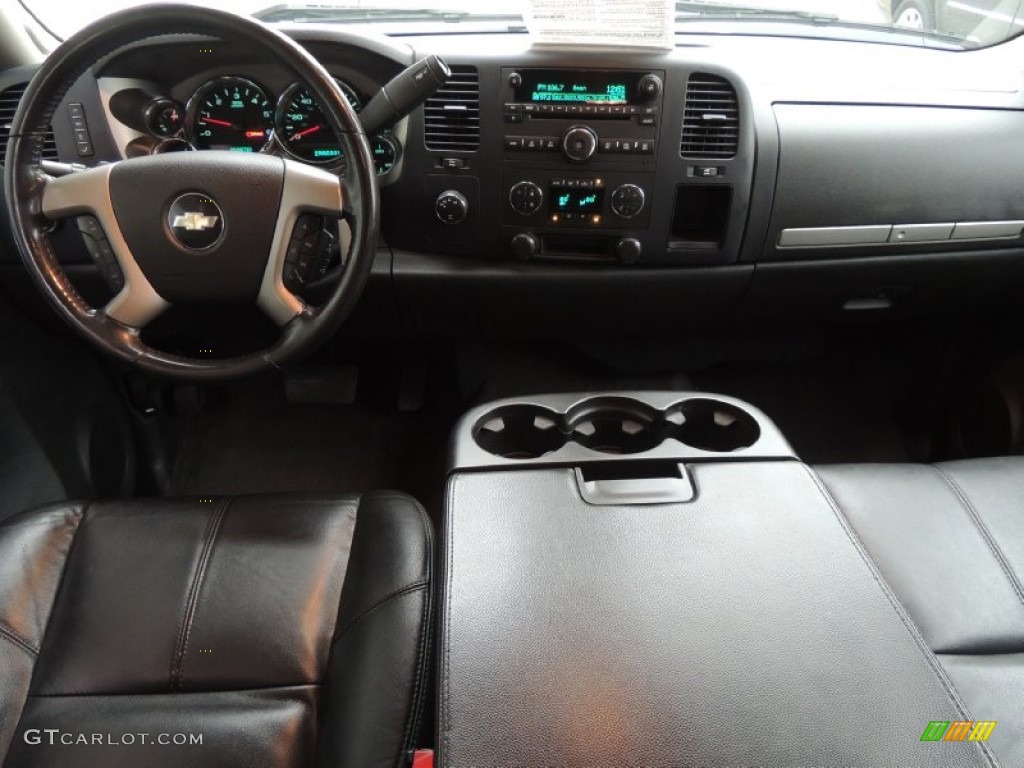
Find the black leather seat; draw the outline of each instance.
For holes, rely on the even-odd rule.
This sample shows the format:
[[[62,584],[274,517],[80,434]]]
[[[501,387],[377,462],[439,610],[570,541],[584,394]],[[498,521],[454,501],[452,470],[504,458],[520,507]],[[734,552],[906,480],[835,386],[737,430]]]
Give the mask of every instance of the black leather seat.
[[[1024,457],[951,462],[932,466],[860,465],[820,467],[816,470],[882,574],[905,607],[975,720],[998,721],[988,744],[1003,766],[1024,766],[1024,514]]]
[[[338,497],[296,495],[184,501],[154,500],[52,506],[12,518],[0,527],[0,764],[9,767],[160,767],[395,766],[401,764],[417,733],[425,695],[431,604],[432,533],[428,518],[414,501],[397,493]]]

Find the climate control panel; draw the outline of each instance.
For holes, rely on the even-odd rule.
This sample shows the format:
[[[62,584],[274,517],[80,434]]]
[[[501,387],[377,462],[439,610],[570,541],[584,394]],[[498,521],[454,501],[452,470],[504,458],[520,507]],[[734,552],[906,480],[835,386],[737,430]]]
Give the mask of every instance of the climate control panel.
[[[651,184],[651,174],[623,173],[566,175],[558,171],[534,171],[526,178],[517,177],[521,170],[510,166],[506,171],[506,199],[504,223],[511,225],[529,225],[534,228],[631,229],[646,228],[649,214],[649,191]]]
[[[650,221],[653,190],[653,175],[626,171],[595,174],[568,174],[554,169],[534,170],[525,176],[520,168],[510,165],[504,169],[503,196],[503,221],[508,255],[519,260],[561,258],[567,253],[598,260],[614,260],[624,264],[633,264],[642,258],[642,242],[646,239]]]

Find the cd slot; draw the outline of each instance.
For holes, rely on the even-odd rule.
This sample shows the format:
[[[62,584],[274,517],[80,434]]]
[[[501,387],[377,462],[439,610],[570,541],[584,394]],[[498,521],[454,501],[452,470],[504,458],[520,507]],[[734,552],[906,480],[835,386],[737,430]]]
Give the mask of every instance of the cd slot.
[[[585,115],[581,113],[580,117],[586,116],[587,120],[629,122],[633,120],[634,115],[614,114],[586,113]],[[551,113],[553,114],[541,113],[539,114],[526,112],[524,114],[527,120],[531,121],[538,120],[558,120],[576,116],[576,113],[565,114]]]

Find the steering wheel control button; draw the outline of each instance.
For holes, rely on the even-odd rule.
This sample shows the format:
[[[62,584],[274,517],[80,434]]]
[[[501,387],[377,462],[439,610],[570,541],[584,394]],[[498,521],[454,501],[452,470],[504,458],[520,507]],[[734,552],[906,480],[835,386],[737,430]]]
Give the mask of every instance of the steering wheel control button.
[[[225,227],[224,216],[219,206],[208,196],[198,193],[187,193],[178,197],[170,206],[167,216],[167,224],[175,241],[183,247],[195,251],[206,250],[214,246],[221,239]]]
[[[628,219],[636,216],[643,210],[645,203],[645,195],[641,188],[633,184],[624,184],[614,190],[611,197],[611,207],[614,213],[620,217]]]
[[[323,227],[323,219],[319,216],[311,214],[303,214],[296,220],[285,256],[284,279],[285,285],[291,290],[297,290],[326,271],[328,265],[324,263],[324,254],[329,252],[330,239]]]
[[[76,220],[76,224],[83,237],[86,248],[108,286],[115,293],[119,292],[124,286],[124,276],[115,256],[113,250],[99,221],[93,216],[79,216]]]
[[[454,190],[446,190],[439,195],[435,202],[435,214],[440,221],[445,224],[458,224],[465,220],[469,211],[468,202],[464,195]]]
[[[598,144],[598,138],[595,132],[587,126],[573,126],[567,130],[563,137],[562,146],[564,154],[570,161],[579,163],[586,162],[596,151]]]
[[[318,232],[321,226],[322,222],[319,216],[309,214],[305,214],[298,218],[294,227],[292,238],[292,242],[301,242],[310,234]]]
[[[512,186],[509,193],[509,201],[512,208],[518,213],[524,216],[528,216],[537,212],[543,203],[544,195],[540,187],[535,183],[528,181],[521,181]]]
[[[86,157],[94,155],[94,151],[85,115],[84,106],[80,103],[72,103],[68,105],[68,114],[71,124],[76,147],[76,151],[79,157]]]

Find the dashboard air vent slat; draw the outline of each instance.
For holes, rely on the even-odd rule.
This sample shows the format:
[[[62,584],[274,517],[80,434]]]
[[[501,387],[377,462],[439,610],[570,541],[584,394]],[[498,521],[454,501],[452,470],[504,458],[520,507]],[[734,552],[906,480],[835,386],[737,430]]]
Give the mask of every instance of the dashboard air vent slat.
[[[424,106],[425,144],[428,149],[439,150],[474,151],[478,149],[480,138],[479,79],[477,68],[470,66],[452,66],[452,79],[427,100]]]
[[[0,92],[0,165],[2,165],[7,154],[7,139],[10,135],[10,127],[14,120],[14,114],[17,110],[17,105],[22,98],[28,83],[22,83],[11,86]],[[46,131],[46,137],[43,142],[43,160],[57,160],[57,145],[53,137],[53,129]]]
[[[5,158],[8,140],[15,113],[26,88],[28,84],[24,83],[12,86],[0,92],[0,164],[3,164]],[[58,161],[58,155],[52,127],[45,136],[42,159]]]
[[[735,156],[738,148],[739,130],[739,109],[736,93],[732,85],[725,78],[703,73],[690,74],[687,84],[680,155],[687,158],[725,159]]]

